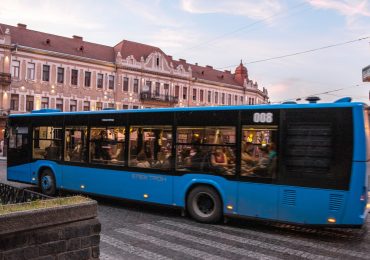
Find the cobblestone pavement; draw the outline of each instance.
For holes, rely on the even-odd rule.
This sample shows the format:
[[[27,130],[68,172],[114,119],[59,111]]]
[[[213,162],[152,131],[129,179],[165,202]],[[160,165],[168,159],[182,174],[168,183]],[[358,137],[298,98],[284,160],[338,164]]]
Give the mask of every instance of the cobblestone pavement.
[[[370,236],[367,230],[370,225],[370,220],[362,230],[342,229],[318,229],[271,223],[265,223],[254,221],[230,220],[227,224],[210,225],[198,223],[186,217],[180,217],[180,210],[123,201],[99,198],[95,198],[99,203],[98,212],[102,227],[100,248],[101,254],[101,259],[216,259],[364,259],[370,259]],[[5,178],[5,165],[0,162],[0,181]]]

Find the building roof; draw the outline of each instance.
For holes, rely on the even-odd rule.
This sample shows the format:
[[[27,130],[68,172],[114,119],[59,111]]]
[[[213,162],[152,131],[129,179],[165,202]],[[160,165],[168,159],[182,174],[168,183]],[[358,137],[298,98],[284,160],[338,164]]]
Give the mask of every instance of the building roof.
[[[66,54],[95,59],[103,61],[107,61],[111,62],[114,61],[115,56],[113,48],[108,46],[92,43],[84,41],[81,37],[69,38],[27,29],[25,27],[18,27],[2,24],[0,24],[4,31],[9,27],[11,38],[11,43],[38,49],[56,52]]]
[[[145,60],[152,52],[159,52],[164,56],[168,63],[172,63],[175,68],[182,64],[187,71],[190,66],[193,78],[232,85],[241,86],[242,84],[235,80],[235,74],[228,71],[217,70],[210,66],[201,66],[187,63],[184,59],[176,60],[172,60],[172,56],[166,55],[160,48],[153,46],[127,40],[123,40],[113,47],[103,45],[84,41],[82,37],[76,36],[70,38],[41,32],[27,29],[26,25],[20,24],[17,26],[13,26],[4,24],[0,24],[0,32],[9,28],[11,37],[11,43],[33,48],[66,54],[88,58],[115,63],[116,54],[120,51],[122,58],[126,58],[132,54],[137,61],[140,61],[143,56]]]

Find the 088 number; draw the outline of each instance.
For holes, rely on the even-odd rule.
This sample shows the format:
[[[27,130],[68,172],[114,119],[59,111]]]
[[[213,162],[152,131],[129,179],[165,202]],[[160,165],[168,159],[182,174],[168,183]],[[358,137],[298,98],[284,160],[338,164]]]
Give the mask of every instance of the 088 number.
[[[254,113],[253,116],[253,122],[256,123],[272,123],[273,121],[273,114],[269,112],[270,113]]]

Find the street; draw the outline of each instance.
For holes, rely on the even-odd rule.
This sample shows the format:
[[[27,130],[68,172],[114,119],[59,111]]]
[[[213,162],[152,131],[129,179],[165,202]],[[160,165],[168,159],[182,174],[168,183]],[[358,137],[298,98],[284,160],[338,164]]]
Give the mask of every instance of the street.
[[[98,200],[99,205],[98,212],[102,228],[100,245],[101,259],[339,259],[370,259],[370,236],[366,231],[370,224],[368,220],[366,227],[360,230],[342,229],[321,229],[301,227],[283,224],[241,220],[230,220],[225,224],[212,225],[200,224],[186,217],[182,217],[179,210],[117,200],[98,198],[93,198]],[[6,162],[0,162],[0,181],[5,181]]]

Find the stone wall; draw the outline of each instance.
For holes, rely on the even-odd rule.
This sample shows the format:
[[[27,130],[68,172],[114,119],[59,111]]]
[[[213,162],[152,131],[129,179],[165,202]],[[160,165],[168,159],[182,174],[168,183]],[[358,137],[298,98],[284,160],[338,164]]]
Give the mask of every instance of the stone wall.
[[[99,259],[100,223],[96,218],[92,219],[63,224],[41,228],[23,232],[8,233],[4,235],[0,235],[0,260],[13,259],[59,259]]]
[[[5,260],[12,259],[16,260],[27,259],[45,259],[49,260],[74,259],[78,260],[89,259],[99,259],[99,247],[101,226],[97,218],[97,205],[96,201],[87,199],[84,201],[76,204],[29,210],[7,213],[0,216],[0,260]]]

